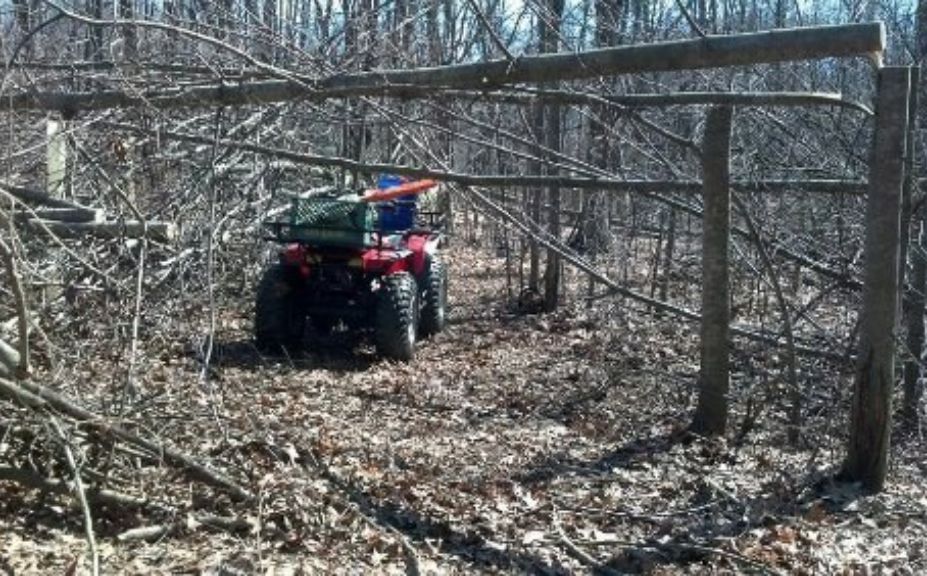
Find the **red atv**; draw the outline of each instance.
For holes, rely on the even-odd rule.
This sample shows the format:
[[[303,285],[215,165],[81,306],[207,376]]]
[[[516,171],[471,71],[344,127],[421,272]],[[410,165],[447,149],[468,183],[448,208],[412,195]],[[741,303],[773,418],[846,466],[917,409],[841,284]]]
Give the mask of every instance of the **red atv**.
[[[381,187],[362,196],[326,194],[294,199],[287,222],[268,222],[271,233],[268,239],[285,244],[278,261],[265,271],[258,288],[254,328],[257,345],[266,350],[297,349],[302,341],[307,318],[318,334],[326,335],[342,323],[354,331],[372,329],[378,353],[390,358],[407,361],[412,358],[417,337],[435,334],[445,328],[447,304],[447,272],[438,251],[443,239],[439,214],[418,212],[415,195],[437,185],[431,181],[398,182],[392,178],[381,178]]]

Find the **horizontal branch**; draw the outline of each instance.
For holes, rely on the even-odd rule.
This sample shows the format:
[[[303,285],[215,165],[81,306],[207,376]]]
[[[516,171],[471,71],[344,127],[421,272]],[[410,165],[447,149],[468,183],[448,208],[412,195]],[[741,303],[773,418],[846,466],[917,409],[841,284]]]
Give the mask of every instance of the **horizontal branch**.
[[[397,95],[422,95],[430,91],[452,88],[483,90],[519,83],[535,83],[648,72],[666,72],[839,57],[862,56],[882,52],[885,47],[885,32],[882,23],[856,24],[773,30],[762,32],[679,40],[649,44],[613,47],[570,53],[546,54],[465,64],[398,70],[380,70],[330,76],[310,85],[301,79],[289,79],[260,82],[243,82],[187,88],[148,94],[107,91],[79,93],[61,92],[25,92],[4,96],[1,108],[8,110],[57,110],[69,116],[83,110],[123,107],[147,107],[164,108],[212,105],[230,106],[267,103],[303,98],[321,100],[332,98],[393,93]]]
[[[692,180],[675,181],[625,180],[590,177],[518,175],[477,175],[391,164],[365,163],[342,157],[307,154],[284,149],[227,139],[216,140],[210,137],[164,130],[151,130],[128,124],[105,122],[102,126],[156,136],[162,139],[221,146],[279,158],[306,165],[343,168],[365,174],[390,173],[423,178],[429,178],[471,186],[496,187],[523,187],[536,188],[554,186],[565,188],[606,190],[636,193],[681,193],[698,194],[701,190],[701,182]],[[731,183],[734,189],[746,192],[816,192],[861,195],[865,193],[867,183],[857,180],[811,179],[807,180],[775,180],[743,181]]]
[[[529,105],[537,100],[572,105],[602,104],[633,108],[690,105],[722,105],[788,107],[811,106],[831,106],[847,108],[869,115],[873,114],[871,108],[859,102],[844,98],[841,93],[771,91],[767,92],[696,92],[652,93],[611,95],[569,90],[552,90],[521,88],[510,90],[461,90],[447,89],[437,91],[430,87],[402,85],[382,86],[380,91],[371,95],[407,99],[440,98],[452,98],[464,100],[485,100],[512,104]]]
[[[834,106],[852,109],[868,115],[873,115],[872,109],[861,103],[844,98],[841,93],[791,92],[677,92],[679,93],[610,95],[599,97],[607,102],[629,107],[658,107],[684,105],[721,105],[786,107],[807,106]],[[556,98],[557,92],[546,93],[538,90],[537,95],[540,99]],[[572,93],[563,93],[568,98],[576,98]]]
[[[0,110],[31,110],[58,111],[68,116],[84,111],[118,108],[148,107],[154,109],[190,108],[220,106],[259,105],[299,99],[319,102],[348,95],[357,96],[391,97],[406,100],[444,98],[475,101],[481,100],[527,106],[536,100],[574,105],[600,104],[627,107],[658,107],[688,105],[722,105],[788,107],[811,106],[832,106],[850,109],[872,116],[872,110],[864,104],[844,98],[840,93],[763,92],[728,93],[722,92],[691,92],[655,94],[600,95],[573,91],[529,90],[508,91],[490,90],[485,91],[444,89],[411,85],[393,84],[357,90],[349,94],[341,90],[333,91],[309,89],[304,85],[288,81],[268,80],[260,82],[231,83],[160,90],[141,93],[112,90],[88,92],[25,92],[4,97]]]
[[[251,77],[268,78],[269,74],[250,67],[216,67],[188,64],[148,62],[123,61],[82,61],[65,63],[61,62],[46,62],[32,61],[11,63],[10,68],[16,70],[24,69],[29,70],[75,72],[85,71],[122,71],[182,74],[201,75],[212,75],[226,77]]]

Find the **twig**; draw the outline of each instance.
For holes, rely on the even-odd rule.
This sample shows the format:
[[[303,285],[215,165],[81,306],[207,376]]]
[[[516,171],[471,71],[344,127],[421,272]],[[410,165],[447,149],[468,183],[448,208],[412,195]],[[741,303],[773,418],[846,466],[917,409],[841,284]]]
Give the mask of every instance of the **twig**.
[[[74,477],[74,490],[80,503],[83,513],[85,533],[91,558],[91,568],[93,576],[99,576],[100,571],[99,558],[93,526],[93,520],[91,510],[81,477],[79,469],[70,446],[70,441],[55,417],[51,417],[50,421],[62,441],[64,451],[68,465]]]
[[[247,52],[212,36],[196,32],[185,28],[148,20],[133,20],[115,19],[109,20],[92,18],[70,11],[49,0],[45,0],[46,4],[55,9],[61,14],[70,19],[92,27],[142,27],[171,32],[234,54],[260,70],[274,76],[285,79],[304,88],[310,88],[306,83],[313,80],[304,76],[292,73],[286,70],[259,60]]]
[[[216,111],[214,118],[213,137],[210,160],[210,170],[208,198],[208,227],[206,257],[206,269],[207,299],[209,310],[209,320],[202,366],[200,377],[201,382],[208,392],[210,399],[209,405],[216,424],[223,435],[228,435],[219,412],[219,406],[221,398],[216,398],[216,388],[210,380],[210,367],[214,350],[217,318],[217,307],[215,289],[215,261],[217,193],[217,176],[216,171],[223,118],[223,110],[220,106]]]
[[[571,556],[593,569],[594,573],[612,576],[618,576],[619,572],[607,567],[583,550],[567,537],[567,536],[558,522],[556,527],[559,539]]]
[[[745,205],[737,194],[732,194],[733,203],[737,206],[754,242],[762,264],[773,290],[781,315],[785,340],[785,348],[790,391],[789,421],[788,436],[789,443],[794,446],[799,445],[802,420],[801,407],[801,390],[798,377],[795,340],[793,326],[789,309],[779,278],[759,231]]]
[[[475,0],[467,0],[467,2],[474,12],[482,27],[486,30],[495,46],[500,50],[507,60],[514,62],[515,58],[511,53],[500,38],[484,13]]]
[[[698,24],[681,0],[676,0],[676,5],[680,10],[690,26],[693,32],[695,32],[699,37],[704,38],[706,37],[706,34]]]
[[[603,546],[617,546],[629,548],[647,549],[657,551],[676,550],[691,551],[715,555],[749,566],[762,573],[774,576],[780,576],[781,572],[765,564],[739,553],[722,550],[718,548],[697,544],[689,544],[673,542],[661,543],[653,542],[649,543],[635,542],[616,539],[603,539],[587,542],[588,545]]]

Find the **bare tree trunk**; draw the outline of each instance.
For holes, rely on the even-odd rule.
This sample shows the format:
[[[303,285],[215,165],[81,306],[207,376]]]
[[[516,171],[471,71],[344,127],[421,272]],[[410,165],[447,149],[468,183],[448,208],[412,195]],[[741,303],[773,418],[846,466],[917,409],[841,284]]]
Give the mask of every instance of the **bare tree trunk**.
[[[555,251],[547,250],[544,278],[544,310],[550,312],[557,308],[560,300],[561,268],[560,258]],[[547,22],[541,22],[542,51],[549,53],[556,52],[559,48],[559,39],[564,7],[564,0],[549,0]],[[545,119],[545,143],[550,152],[561,152],[561,129],[560,106],[556,103],[551,103],[546,106]],[[555,185],[548,188],[548,233],[559,242],[561,232],[560,219],[561,195],[559,186]],[[554,167],[548,166],[547,175],[556,176],[559,171]]]
[[[894,335],[897,312],[897,295],[900,205],[904,174],[904,160],[907,134],[910,69],[903,67],[887,67],[879,70],[875,132],[870,164],[870,188],[867,204],[864,254],[865,268],[863,299],[860,317],[860,336],[848,451],[841,475],[846,480],[862,482],[866,489],[875,492],[882,490],[888,466],[891,420],[891,400],[894,381]]]
[[[729,164],[733,112],[731,107],[720,107],[709,110],[704,133],[702,158],[704,195],[704,217],[702,237],[702,314],[701,325],[699,391],[698,403],[691,427],[694,433],[712,436],[721,435],[725,432],[728,414],[728,392],[730,380],[729,363],[729,325],[730,313],[728,253],[730,237],[730,206],[731,202]]]
[[[528,290],[536,294],[539,293],[540,283],[540,246],[536,240],[532,239],[530,243]],[[545,117],[543,104],[538,103],[533,106],[533,128],[535,132],[535,139],[538,144],[544,143],[544,125]],[[538,188],[530,191],[530,216],[536,225],[541,226],[542,189]],[[540,162],[529,162],[529,168],[533,173],[538,174],[542,168]]]

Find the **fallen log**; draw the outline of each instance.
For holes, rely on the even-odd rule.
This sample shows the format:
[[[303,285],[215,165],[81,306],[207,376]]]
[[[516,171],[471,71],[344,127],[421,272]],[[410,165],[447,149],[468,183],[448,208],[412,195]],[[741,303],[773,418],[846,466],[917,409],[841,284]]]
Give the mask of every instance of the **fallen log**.
[[[95,214],[96,210],[65,199],[56,197],[39,190],[3,182],[0,182],[0,190],[4,191],[22,202],[55,208],[68,209],[72,209],[76,211],[84,211]]]
[[[79,221],[71,222],[30,218],[27,223],[31,226],[43,228],[62,238],[78,238],[88,236],[94,236],[102,238],[140,238],[145,237],[155,241],[168,243],[173,241],[177,238],[178,232],[177,226],[173,223],[157,221],[148,222],[132,221],[116,222],[112,221],[104,222],[85,222]]]
[[[83,110],[132,107],[165,108],[262,104],[304,98],[315,100],[381,94],[396,87],[489,89],[522,82],[535,83],[647,72],[666,72],[816,59],[881,54],[885,47],[885,30],[881,23],[856,24],[786,29],[596,49],[572,53],[557,53],[473,63],[400,70],[381,70],[329,76],[311,84],[296,78],[258,82],[242,82],[150,93],[131,93],[120,91],[106,91],[78,93],[58,92],[23,92],[4,96],[3,110],[57,110],[69,116]],[[280,70],[279,77],[294,76]]]
[[[34,215],[43,220],[67,223],[102,223],[105,218],[102,210],[86,208],[80,208],[51,207],[47,208],[35,208]]]

